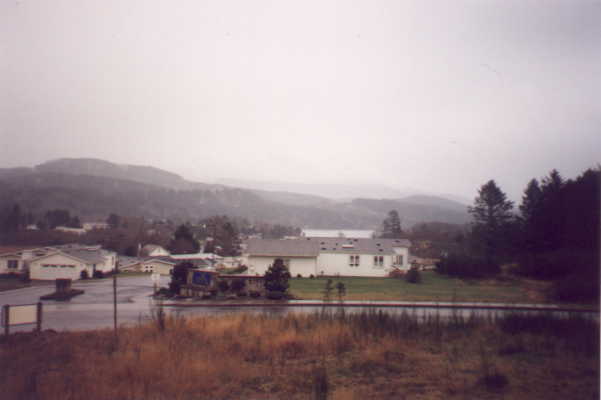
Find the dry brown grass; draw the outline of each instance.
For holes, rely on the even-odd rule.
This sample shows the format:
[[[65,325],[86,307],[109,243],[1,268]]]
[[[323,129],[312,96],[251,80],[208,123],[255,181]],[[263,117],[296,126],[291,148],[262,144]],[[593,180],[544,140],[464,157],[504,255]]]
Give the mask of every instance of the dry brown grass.
[[[532,399],[599,398],[598,326],[595,322],[578,325],[592,331],[574,338],[567,334],[552,334],[548,331],[525,330],[521,333],[509,333],[501,324],[488,321],[462,320],[446,323],[432,320],[418,324],[414,317],[391,318],[381,314],[345,316],[325,315],[289,315],[282,317],[239,314],[188,319],[168,317],[164,332],[153,323],[120,329],[118,345],[110,331],[28,334],[14,334],[0,343],[0,386],[2,399],[274,399],[403,399],[492,398]]]

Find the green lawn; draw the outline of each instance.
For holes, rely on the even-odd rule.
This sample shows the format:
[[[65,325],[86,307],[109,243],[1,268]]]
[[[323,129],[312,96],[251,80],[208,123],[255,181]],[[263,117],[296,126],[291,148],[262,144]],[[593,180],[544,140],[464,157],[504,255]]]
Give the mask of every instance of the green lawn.
[[[387,300],[410,301],[463,301],[519,303],[542,303],[546,302],[543,292],[546,286],[544,283],[508,278],[501,280],[494,279],[484,280],[466,280],[444,276],[432,271],[421,272],[422,284],[408,284],[404,279],[349,277],[332,278],[335,284],[342,281],[345,285],[347,294],[343,299],[350,300]],[[292,278],[290,282],[290,291],[297,299],[323,299],[323,291],[327,278]],[[332,294],[336,299],[336,289]]]

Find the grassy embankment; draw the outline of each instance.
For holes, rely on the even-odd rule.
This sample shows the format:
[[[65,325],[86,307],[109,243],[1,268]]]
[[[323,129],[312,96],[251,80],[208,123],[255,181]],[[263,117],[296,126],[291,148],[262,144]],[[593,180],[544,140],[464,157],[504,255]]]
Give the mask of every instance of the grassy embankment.
[[[500,279],[470,280],[449,277],[432,271],[421,272],[422,284],[411,284],[402,279],[350,277],[332,278],[334,283],[343,282],[346,288],[345,300],[396,300],[400,301],[483,302],[528,303],[547,303],[545,292],[549,285],[547,282],[529,280],[502,275]],[[300,299],[322,299],[326,278],[295,278],[290,280],[290,292]],[[336,298],[335,290],[332,297]]]
[[[599,399],[599,322],[579,319],[528,318],[514,316],[495,321],[458,317],[446,322],[434,317],[420,324],[411,314],[395,317],[375,313],[349,314],[329,314],[275,316],[236,314],[195,318],[155,318],[153,322],[119,330],[118,346],[111,330],[64,333],[18,334],[0,340],[0,383],[3,399],[36,398],[52,400],[81,399],[239,399],[244,398],[277,399],[463,399],[467,398],[490,399]]]

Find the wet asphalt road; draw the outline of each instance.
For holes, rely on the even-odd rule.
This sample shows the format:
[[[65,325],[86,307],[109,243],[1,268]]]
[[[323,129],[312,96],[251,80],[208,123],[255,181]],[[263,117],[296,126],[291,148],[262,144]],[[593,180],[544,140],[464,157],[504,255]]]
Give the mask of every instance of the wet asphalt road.
[[[111,278],[76,282],[71,287],[84,290],[84,294],[79,295],[66,302],[60,302],[49,300],[44,301],[42,329],[67,330],[80,330],[102,328],[108,328],[113,326],[113,283]],[[152,291],[152,282],[148,276],[118,278],[117,294],[118,312],[118,323],[133,323],[149,317],[150,312],[150,295]],[[40,296],[54,292],[54,284],[50,283],[46,285],[0,292],[0,305],[7,304],[29,304],[38,302]],[[18,327],[11,327],[11,331],[20,331],[32,329],[34,326],[22,326]]]
[[[111,329],[113,325],[113,282],[111,277],[100,280],[77,281],[72,284],[72,288],[84,290],[84,294],[73,297],[70,301],[59,301],[43,300],[43,318],[42,329],[52,329],[57,331],[70,330]],[[154,306],[151,296],[153,289],[152,282],[149,276],[119,277],[117,287],[117,320],[119,326],[139,323],[149,320]],[[9,304],[14,305],[38,303],[40,296],[55,292],[54,282],[50,282],[46,285],[37,286],[0,292],[0,305]],[[245,308],[220,307],[208,308],[165,307],[166,312],[184,315],[201,314],[217,314],[241,312],[250,312],[276,314],[281,314],[292,311],[290,308],[278,307],[267,310],[259,307],[253,309]],[[35,325],[11,326],[10,332],[34,330]],[[162,276],[161,281],[162,286],[166,286],[168,278]]]
[[[113,328],[113,282],[111,278],[99,280],[77,281],[71,287],[84,290],[84,294],[76,296],[68,302],[44,301],[42,329],[52,329],[57,331],[70,330],[83,330]],[[133,324],[149,320],[152,311],[155,307],[150,296],[153,290],[152,282],[149,276],[118,277],[117,293],[118,325]],[[292,312],[312,312],[321,311],[322,307],[274,307],[184,307],[165,307],[166,312],[184,315],[238,313],[266,313],[272,315],[281,315]],[[54,283],[50,282],[46,285],[0,292],[0,305],[9,304],[15,305],[38,303],[39,297],[54,292]],[[457,315],[468,316],[475,311],[468,308],[457,310],[424,308],[419,307],[410,309],[398,308],[385,308],[385,312],[394,314],[406,312],[422,316],[437,314],[444,319]],[[34,325],[11,327],[11,332],[32,330]],[[504,311],[492,310],[476,311],[480,315],[500,314]],[[345,312],[360,312],[367,309],[360,307],[350,308]],[[598,320],[598,312],[586,314]],[[162,285],[167,285],[167,277],[162,277]],[[555,313],[563,315],[568,313]]]

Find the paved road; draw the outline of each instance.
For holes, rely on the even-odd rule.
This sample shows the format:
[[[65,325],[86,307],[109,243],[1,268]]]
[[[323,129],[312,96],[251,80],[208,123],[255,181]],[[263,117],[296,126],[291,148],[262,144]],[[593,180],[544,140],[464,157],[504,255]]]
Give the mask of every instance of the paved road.
[[[76,296],[67,302],[59,302],[50,300],[44,301],[43,324],[43,329],[68,330],[92,329],[113,326],[113,294],[112,279],[103,279],[74,282],[73,288],[85,290],[84,294]],[[117,299],[118,307],[118,322],[134,323],[140,318],[147,318],[150,312],[150,300],[149,296],[152,292],[152,283],[149,277],[127,277],[118,279]],[[42,295],[48,294],[54,291],[54,286],[51,284],[47,286],[35,286],[27,288],[0,292],[0,305],[7,304],[23,304],[36,303]],[[32,329],[28,326],[10,328],[12,331]]]
[[[75,297],[67,302],[44,301],[43,329],[66,330],[84,330],[113,327],[113,298],[112,279],[97,280],[78,281],[73,284],[73,288],[85,290],[84,294]],[[117,300],[118,304],[118,324],[134,324],[148,319],[154,306],[150,296],[152,292],[152,283],[149,276],[118,278]],[[236,313],[237,312],[266,313],[278,315],[293,312],[310,312],[323,310],[321,306],[287,307],[272,306],[268,307],[229,307],[164,307],[168,313],[179,313],[183,315]],[[40,296],[54,292],[54,285],[39,286],[0,292],[0,304],[29,304],[38,302]],[[434,309],[423,303],[424,307],[410,308],[378,308],[390,313],[414,313],[419,316],[436,313],[443,318],[458,314],[468,316],[474,311],[468,307],[459,310],[441,309]],[[476,313],[481,314],[498,314],[504,312],[497,310],[484,310]],[[11,327],[11,331],[31,330],[34,326]],[[364,307],[350,307],[346,312],[361,312]],[[594,318],[598,318],[598,313],[590,313]],[[162,284],[167,284],[164,277]]]

